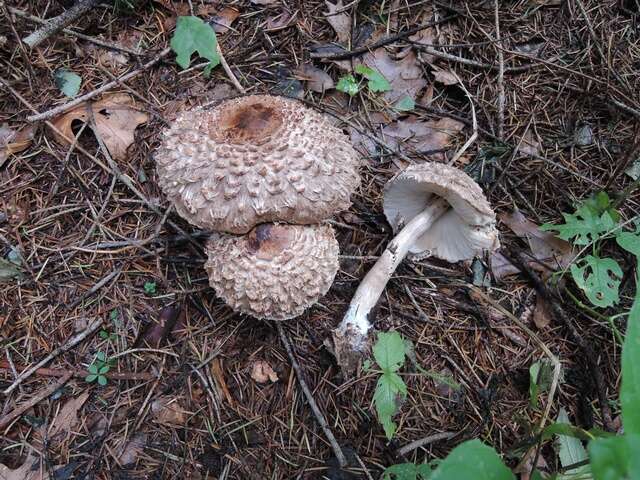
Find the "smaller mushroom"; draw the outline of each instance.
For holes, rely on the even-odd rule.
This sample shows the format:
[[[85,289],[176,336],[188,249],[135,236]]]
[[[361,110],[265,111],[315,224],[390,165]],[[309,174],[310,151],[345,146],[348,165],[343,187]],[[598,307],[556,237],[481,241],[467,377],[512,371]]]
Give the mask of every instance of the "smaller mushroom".
[[[471,258],[485,251],[498,249],[499,243],[495,215],[478,184],[465,173],[445,164],[431,162],[410,166],[390,180],[385,187],[384,198],[384,213],[397,234],[360,284],[340,325],[334,332],[334,345],[339,362],[350,370],[357,353],[366,350],[368,331],[371,327],[370,315],[390,278],[398,266],[409,253],[422,256],[431,256],[454,262]]]
[[[339,248],[332,228],[327,225],[295,225],[266,223],[259,225],[245,235],[214,234],[207,243],[208,259],[205,266],[209,274],[210,284],[219,296],[234,310],[262,319],[285,320],[299,316],[329,290],[339,266],[338,261]]]

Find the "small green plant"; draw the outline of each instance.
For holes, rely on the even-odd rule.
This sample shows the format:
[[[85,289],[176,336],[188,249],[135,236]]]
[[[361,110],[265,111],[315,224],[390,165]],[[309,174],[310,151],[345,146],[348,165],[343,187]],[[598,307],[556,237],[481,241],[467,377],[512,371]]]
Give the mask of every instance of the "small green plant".
[[[100,338],[106,340],[113,341],[117,340],[117,336],[115,333],[111,332],[107,332],[107,331],[103,329],[104,330],[100,330],[99,335]]]
[[[96,357],[93,362],[89,365],[88,370],[89,374],[85,377],[85,381],[89,383],[96,381],[99,385],[103,386],[107,384],[108,380],[106,375],[114,364],[114,360],[112,359],[107,360],[105,353],[101,351],[96,354]]]
[[[66,97],[73,98],[78,94],[82,81],[80,76],[68,70],[62,68],[54,71],[54,80],[57,87]]]
[[[204,75],[208,76],[213,68],[220,63],[220,57],[217,48],[217,40],[215,32],[211,26],[198,17],[192,16],[180,16],[177,20],[175,31],[171,39],[170,44],[172,49],[176,54],[176,61],[181,68],[186,69],[190,66],[192,54],[197,52],[199,56],[209,60],[209,64],[204,68]]]
[[[359,87],[358,82],[352,74],[348,74],[340,78],[336,85],[336,89],[351,96],[352,97],[356,95],[359,91]]]
[[[155,282],[145,282],[144,287],[143,287],[145,292],[149,295],[155,295],[157,292],[157,286]]]
[[[530,405],[534,408],[538,408],[539,394],[548,390],[551,384],[553,373],[553,365],[547,360],[542,360],[535,362],[531,365],[529,370],[530,378],[529,392],[530,400]]]
[[[355,66],[355,72],[363,77],[367,80],[367,88],[373,93],[390,91],[392,88],[390,83],[382,74],[371,68],[361,65]],[[353,97],[360,91],[360,84],[351,73],[340,78],[336,86],[336,89]],[[411,97],[406,96],[397,103],[395,108],[398,110],[409,110],[415,107],[415,103]]]
[[[367,67],[363,65],[357,65],[355,68],[355,72],[368,80],[367,85],[368,89],[373,93],[390,91],[392,89],[391,85],[387,79],[379,72],[371,68]]]

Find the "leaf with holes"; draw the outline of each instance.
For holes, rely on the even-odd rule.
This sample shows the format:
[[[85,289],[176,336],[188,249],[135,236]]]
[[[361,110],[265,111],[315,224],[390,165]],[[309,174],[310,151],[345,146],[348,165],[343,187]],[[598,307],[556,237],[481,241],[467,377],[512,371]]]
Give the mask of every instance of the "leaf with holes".
[[[619,300],[619,287],[623,273],[617,262],[611,258],[601,258],[590,255],[584,258],[579,264],[583,266],[572,265],[571,270],[572,276],[577,286],[582,289],[589,300],[595,305],[601,307],[608,307],[616,304]]]
[[[177,21],[175,31],[171,39],[170,44],[172,49],[176,54],[176,61],[180,67],[184,69],[188,68],[190,64],[192,54],[197,52],[200,57],[210,60],[204,71],[205,76],[209,75],[212,69],[220,63],[220,58],[217,51],[217,41],[215,32],[211,26],[198,17],[192,16],[180,16]]]

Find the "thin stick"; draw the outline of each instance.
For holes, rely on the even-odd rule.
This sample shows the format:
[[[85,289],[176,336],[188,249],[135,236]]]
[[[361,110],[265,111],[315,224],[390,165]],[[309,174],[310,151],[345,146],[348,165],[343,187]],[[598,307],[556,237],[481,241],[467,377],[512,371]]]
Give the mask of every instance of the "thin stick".
[[[449,165],[453,165],[466,151],[470,146],[474,143],[478,136],[478,128],[476,114],[473,99],[471,95],[464,85],[462,81],[456,73],[452,70],[451,72],[455,77],[463,90],[469,101],[471,107],[472,117],[472,127],[473,131],[472,134],[467,141],[456,153],[448,163]]]
[[[96,96],[113,88],[122,82],[127,81],[136,76],[157,63],[171,52],[171,48],[167,48],[163,50],[151,60],[143,65],[139,68],[128,73],[86,94],[76,98],[64,104],[44,112],[27,117],[27,121],[32,122],[50,119],[55,117],[79,105]]]
[[[348,463],[340,446],[334,436],[325,418],[314,399],[312,394],[305,381],[302,370],[293,353],[292,348],[285,332],[280,322],[275,322],[280,338],[286,350],[296,374],[299,383],[315,417],[325,434],[332,448],[340,467],[346,467]]]
[[[95,293],[121,272],[121,268],[109,273],[100,280],[92,287],[78,298],[71,303],[68,308],[73,309],[74,308],[87,298]]]
[[[35,47],[45,40],[54,35],[68,25],[81,16],[88,12],[101,2],[98,0],[80,0],[75,5],[60,15],[51,19],[42,27],[23,39],[23,42],[31,48]]]
[[[219,42],[217,45],[217,52],[220,58],[220,62],[227,75],[233,84],[236,89],[242,94],[246,94],[246,91],[239,82],[226,60],[223,54]]]
[[[0,429],[5,427],[18,417],[41,401],[53,394],[57,390],[67,383],[74,374],[71,372],[66,372],[60,379],[29,399],[27,402],[17,407],[0,419]]]
[[[504,118],[505,100],[504,77],[504,55],[502,49],[500,48],[501,42],[499,19],[499,4],[498,0],[494,0],[495,24],[496,33],[497,49],[499,68],[497,81],[498,91],[498,126],[497,130],[499,139],[504,140]]]
[[[443,432],[435,434],[414,441],[396,450],[396,457],[402,457],[414,450],[428,445],[435,442],[443,440],[447,440],[453,437],[458,434],[452,432]]]
[[[22,372],[9,387],[4,390],[2,394],[7,395],[12,392],[15,388],[37,371],[40,368],[44,366],[59,355],[68,351],[72,348],[97,331],[102,326],[102,319],[96,319],[91,323],[90,323],[84,331],[76,335],[64,344],[55,349],[42,360],[30,368]]]
[[[80,378],[86,377],[90,372],[84,369],[73,370],[70,372],[69,369],[62,369],[40,368],[35,371],[35,375],[47,377],[64,377],[67,373],[72,373],[73,377]],[[109,372],[103,375],[107,377],[107,378],[115,380],[151,380],[157,378],[156,376],[148,372]],[[0,361],[0,371],[6,370],[10,370],[10,366],[8,362],[4,361]],[[20,372],[25,370],[29,367],[19,365],[15,369]]]
[[[142,55],[143,52],[131,49],[110,41],[103,40],[83,34],[67,28],[63,28],[61,31],[66,34],[70,35],[85,41],[93,43],[107,49],[120,51],[137,56]],[[48,23],[48,21],[32,15],[14,7],[7,7],[10,12],[18,17],[23,18],[29,21],[43,25]]]

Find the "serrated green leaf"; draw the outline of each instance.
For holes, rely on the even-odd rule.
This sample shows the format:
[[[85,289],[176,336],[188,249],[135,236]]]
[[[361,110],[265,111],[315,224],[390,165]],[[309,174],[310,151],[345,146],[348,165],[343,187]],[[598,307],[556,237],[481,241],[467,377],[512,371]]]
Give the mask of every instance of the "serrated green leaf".
[[[401,336],[398,332],[379,332],[377,340],[373,348],[373,354],[377,363],[383,371],[395,372],[404,364],[405,358],[406,346]]]
[[[588,458],[587,452],[579,439],[569,435],[557,434],[558,455],[562,466],[565,467],[584,461]],[[570,423],[567,412],[564,408],[560,408],[556,423],[570,425]],[[566,474],[579,474],[587,473],[589,469],[588,465],[565,471]]]
[[[59,69],[54,72],[54,80],[57,87],[66,97],[72,98],[76,96],[79,91],[81,83],[82,82],[81,77],[74,73],[65,69]]]
[[[359,86],[357,81],[353,75],[349,74],[340,78],[336,86],[336,90],[340,91],[349,95],[352,97],[356,95],[359,90]]]
[[[620,216],[618,211],[612,206],[611,201],[607,193],[603,191],[597,193],[590,198],[584,201],[583,203],[587,208],[591,209],[595,216],[600,216],[603,212],[608,212],[610,216],[616,224],[620,220]]]
[[[355,72],[363,76],[368,80],[367,85],[368,89],[373,93],[390,91],[392,89],[391,85],[387,79],[380,73],[373,69],[362,65],[357,65],[355,68]]]
[[[622,379],[621,383],[620,400],[622,413],[623,425],[626,433],[640,434],[640,294],[636,291],[636,297],[627,321],[627,329],[622,351],[621,370]]]
[[[500,457],[494,449],[484,444],[478,440],[471,440],[461,444],[457,447],[441,462],[428,480],[460,480],[464,479],[483,480],[515,480],[513,473],[505,466]]]
[[[558,231],[557,237],[568,241],[572,239],[575,245],[587,245],[599,239],[602,234],[611,230],[615,227],[615,223],[608,210],[597,216],[593,209],[586,205],[582,205],[574,214],[562,213],[566,223],[557,225],[549,224],[544,224],[539,228],[544,231]]]
[[[396,412],[398,399],[405,398],[407,393],[406,386],[402,380],[396,373],[390,372],[386,372],[379,377],[374,394],[374,402],[379,420],[383,427],[388,440],[392,438],[396,430],[396,425],[392,419]]]
[[[220,58],[217,52],[217,41],[215,32],[211,26],[198,17],[192,16],[180,16],[177,20],[175,31],[171,39],[170,44],[172,49],[176,54],[176,61],[180,67],[184,69],[188,68],[190,64],[192,54],[197,52],[200,57],[208,59],[210,62],[206,67],[204,71],[205,76],[209,75],[212,69],[220,63]]]
[[[415,107],[415,103],[414,99],[410,96],[406,95],[396,102],[393,108],[398,111],[406,111],[413,110]]]
[[[598,439],[591,442],[588,447],[592,472],[595,480],[635,480],[640,478],[640,445],[640,435],[628,433],[622,436]]]
[[[640,234],[632,232],[620,232],[616,237],[616,242],[620,247],[636,256],[640,262]]]
[[[101,375],[99,375],[97,381],[98,379],[98,383],[102,386],[105,386],[108,382],[107,378],[105,376]]]
[[[589,300],[595,305],[601,307],[608,307],[616,304],[619,300],[619,287],[623,273],[617,262],[611,258],[601,258],[589,255],[579,262],[583,266],[571,265],[571,274],[577,286],[582,289]]]

